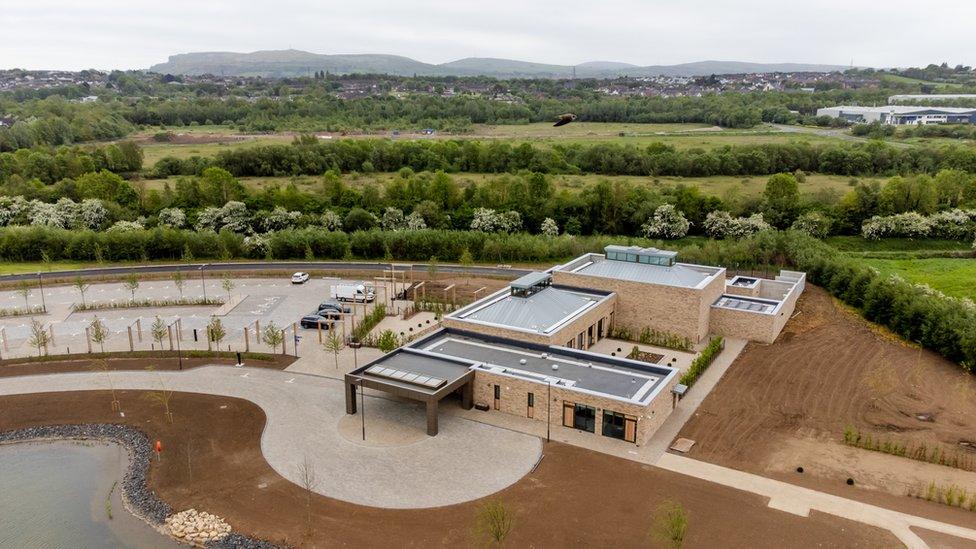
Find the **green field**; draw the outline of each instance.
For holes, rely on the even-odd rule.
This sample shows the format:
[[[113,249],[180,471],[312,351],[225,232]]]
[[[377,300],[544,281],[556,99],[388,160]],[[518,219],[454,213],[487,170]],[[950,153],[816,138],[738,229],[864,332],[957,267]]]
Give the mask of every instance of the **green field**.
[[[671,177],[580,175],[553,175],[552,179],[557,189],[579,190],[598,181],[623,182],[658,187],[684,185],[697,187],[702,193],[725,198],[757,196],[763,192],[768,176],[714,176],[695,178]],[[851,178],[847,176],[808,174],[800,185],[802,194],[809,195],[826,191],[840,197],[850,189]],[[322,178],[313,176],[295,176],[291,177],[244,177],[239,179],[250,189],[261,189],[276,185],[282,187],[294,182],[300,190],[313,191],[321,185]],[[397,175],[393,173],[378,173],[374,174],[343,174],[343,181],[354,188],[373,183],[382,186]],[[487,174],[462,173],[451,175],[459,185],[465,186],[504,176],[506,174]],[[140,182],[148,189],[162,189],[166,179],[146,179]],[[858,178],[863,181],[871,178]]]
[[[504,140],[516,143],[528,142],[544,146],[583,143],[610,143],[643,146],[653,143],[664,143],[680,149],[700,148],[710,149],[733,145],[804,142],[809,143],[835,143],[841,141],[840,137],[812,132],[785,132],[765,124],[752,129],[726,129],[700,124],[640,124],[576,122],[557,128],[546,122],[520,125],[475,125],[470,133],[458,134],[438,133],[431,137],[403,131],[396,139],[447,139]],[[176,142],[156,142],[151,138],[160,129],[149,129],[133,136],[144,149],[144,165],[149,168],[166,155],[184,159],[191,156],[211,156],[222,150],[274,143],[290,143],[296,132],[284,132],[266,135],[241,135],[235,129],[224,126],[192,126],[166,129],[176,135]],[[333,139],[391,138],[391,133],[387,131],[346,135],[330,134]]]
[[[877,269],[884,274],[897,275],[911,282],[926,284],[950,296],[976,299],[976,285],[972,282],[976,281],[976,260],[969,258],[894,259],[875,259],[871,258],[862,260],[867,264]]]

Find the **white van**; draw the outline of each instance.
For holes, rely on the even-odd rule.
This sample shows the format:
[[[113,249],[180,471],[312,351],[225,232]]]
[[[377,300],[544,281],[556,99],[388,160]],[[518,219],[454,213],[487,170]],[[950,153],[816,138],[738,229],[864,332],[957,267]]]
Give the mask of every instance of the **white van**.
[[[371,302],[376,298],[372,287],[367,286],[362,283],[339,283],[331,286],[330,293],[330,298],[340,301]]]

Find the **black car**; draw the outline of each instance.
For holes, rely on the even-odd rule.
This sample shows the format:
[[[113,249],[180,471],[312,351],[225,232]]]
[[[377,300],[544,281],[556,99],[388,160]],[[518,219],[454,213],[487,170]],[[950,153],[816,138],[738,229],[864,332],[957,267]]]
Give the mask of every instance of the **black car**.
[[[327,314],[317,314],[313,313],[305,316],[300,321],[300,325],[304,328],[318,329],[319,325],[324,329],[328,329],[333,322],[338,318]]]
[[[318,309],[320,314],[324,311],[339,313],[350,313],[352,309],[344,306],[336,300],[329,300],[319,304]]]

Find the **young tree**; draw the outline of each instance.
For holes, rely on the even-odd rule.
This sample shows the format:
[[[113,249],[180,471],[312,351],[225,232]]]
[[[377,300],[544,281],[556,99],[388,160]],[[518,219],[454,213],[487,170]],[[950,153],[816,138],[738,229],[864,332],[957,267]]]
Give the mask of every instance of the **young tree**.
[[[177,288],[180,295],[181,301],[183,298],[184,287],[186,282],[182,271],[176,271],[173,275],[172,279],[175,286]]]
[[[48,272],[52,271],[52,267],[53,261],[47,251],[41,251],[41,260],[45,268]]]
[[[226,331],[220,319],[216,317],[212,317],[212,319],[206,328],[209,340],[215,342],[218,352],[220,349],[220,343],[226,336]]]
[[[135,273],[130,273],[124,278],[123,285],[126,290],[130,291],[131,298],[130,302],[135,302],[135,293],[138,289],[140,285],[139,276]]]
[[[282,344],[284,340],[284,330],[280,328],[272,321],[265,326],[263,331],[262,338],[264,342],[272,347],[272,353],[275,353],[278,345]]]
[[[112,411],[120,411],[120,403],[117,398],[116,391],[115,391],[110,372],[111,372],[107,361],[103,359],[99,359],[92,362],[89,366],[89,370],[93,372],[102,372],[104,373],[109,386],[112,398],[111,407],[112,405]]]
[[[35,320],[31,320],[31,335],[28,341],[31,346],[37,349],[39,357],[43,348],[45,356],[48,351],[48,346],[50,342],[50,333],[45,329],[41,323]]]
[[[338,354],[344,347],[342,339],[336,332],[335,329],[330,329],[328,338],[326,340],[323,345],[326,350],[334,354],[335,364],[336,371],[338,369]]]
[[[435,280],[437,276],[438,272],[438,258],[435,256],[431,256],[428,262],[427,268],[428,278],[431,280]]]
[[[466,272],[471,266],[474,262],[473,257],[469,249],[466,246],[462,251],[462,252],[459,258],[459,262]]]
[[[32,288],[29,282],[25,280],[21,280],[17,285],[17,293],[23,297],[25,301],[25,311],[30,313],[29,298],[32,292]]]
[[[163,340],[168,336],[168,330],[167,326],[161,317],[157,316],[151,326],[150,331],[153,339],[158,342],[160,351],[163,351]]]
[[[513,525],[513,515],[505,505],[500,501],[493,501],[483,504],[480,508],[476,520],[475,530],[478,535],[490,544],[501,544],[510,532]]]
[[[222,280],[221,285],[223,289],[227,292],[228,298],[229,302],[231,298],[231,292],[235,287],[235,283],[230,278],[225,276]]]
[[[685,538],[688,525],[688,519],[687,514],[682,505],[678,503],[670,501],[665,501],[656,510],[653,517],[652,534],[658,541],[665,543],[676,549],[680,548]]]
[[[74,280],[73,284],[76,290],[80,293],[82,301],[83,306],[86,306],[85,295],[90,286],[82,277],[78,276]]]
[[[164,415],[169,423],[173,423],[173,415],[170,406],[170,401],[174,391],[167,389],[163,381],[162,377],[157,374],[157,376],[160,386],[160,390],[156,391],[151,391],[145,394],[145,398],[151,402],[162,406],[164,410]],[[151,372],[155,371],[155,366],[149,366],[145,369]]]
[[[101,352],[104,353],[104,343],[109,335],[109,331],[103,322],[96,316],[95,316],[90,324],[88,328],[89,336],[93,342],[97,343],[100,347]]]
[[[309,460],[306,455],[303,461],[298,467],[299,482],[306,494],[306,522],[307,534],[311,535],[311,506],[312,496],[319,483],[314,466]]]

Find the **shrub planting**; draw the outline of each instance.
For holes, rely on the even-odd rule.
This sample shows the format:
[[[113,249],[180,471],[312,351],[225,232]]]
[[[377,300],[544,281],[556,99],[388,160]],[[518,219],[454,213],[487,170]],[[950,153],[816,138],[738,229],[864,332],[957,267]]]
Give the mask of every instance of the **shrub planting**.
[[[724,347],[724,340],[720,335],[710,340],[699,356],[694,359],[688,370],[681,377],[679,381],[686,386],[691,387],[710,365]]]

